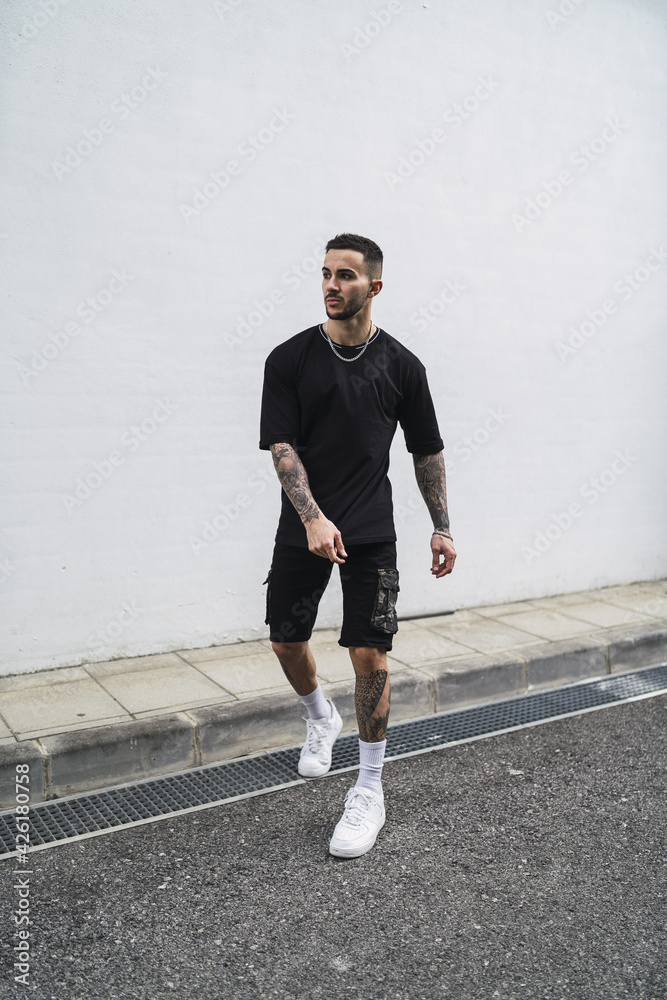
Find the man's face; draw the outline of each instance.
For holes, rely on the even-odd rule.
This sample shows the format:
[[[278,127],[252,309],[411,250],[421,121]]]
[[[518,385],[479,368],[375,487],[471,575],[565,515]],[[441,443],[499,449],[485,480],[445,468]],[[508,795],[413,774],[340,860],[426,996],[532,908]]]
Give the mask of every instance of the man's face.
[[[336,320],[346,320],[358,313],[364,306],[369,297],[369,291],[373,285],[367,274],[363,255],[360,251],[346,250],[331,250],[326,254],[322,274],[322,286],[326,312],[329,319]]]

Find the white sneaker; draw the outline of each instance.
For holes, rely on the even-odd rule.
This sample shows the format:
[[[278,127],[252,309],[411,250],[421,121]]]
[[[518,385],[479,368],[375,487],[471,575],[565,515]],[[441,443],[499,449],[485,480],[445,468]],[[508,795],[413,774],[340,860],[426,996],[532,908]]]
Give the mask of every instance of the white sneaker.
[[[307,727],[306,740],[301,751],[298,767],[298,773],[304,777],[314,777],[321,776],[327,773],[331,766],[332,748],[342,728],[342,720],[331,699],[326,699],[332,710],[331,719],[306,719]]]
[[[340,857],[349,858],[360,856],[369,851],[375,843],[377,836],[385,821],[384,797],[364,788],[355,787],[349,790],[346,797],[344,814],[336,826],[329,847],[330,854]]]

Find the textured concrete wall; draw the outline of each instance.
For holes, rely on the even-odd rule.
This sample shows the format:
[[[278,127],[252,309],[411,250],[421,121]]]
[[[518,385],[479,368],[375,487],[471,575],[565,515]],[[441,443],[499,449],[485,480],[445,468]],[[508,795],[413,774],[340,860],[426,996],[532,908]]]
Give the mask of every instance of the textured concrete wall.
[[[307,0],[223,0],[192,5],[169,0],[107,2],[6,2],[3,11],[5,124],[3,253],[9,277],[5,299],[3,389],[6,422],[0,576],[4,607],[5,673],[264,636],[264,588],[279,507],[279,489],[267,455],[257,450],[262,363],[272,346],[323,317],[318,277],[322,241],[345,229],[375,238],[386,252],[385,285],[373,317],[412,348],[426,364],[447,448],[452,526],[460,556],[454,576],[437,582],[430,577],[429,526],[400,433],[391,452],[404,616],[661,576],[665,573],[664,338],[667,141],[660,122],[665,107],[667,10],[659,0],[475,0],[312,3]],[[340,610],[337,575],[323,603],[319,625],[335,625]]]

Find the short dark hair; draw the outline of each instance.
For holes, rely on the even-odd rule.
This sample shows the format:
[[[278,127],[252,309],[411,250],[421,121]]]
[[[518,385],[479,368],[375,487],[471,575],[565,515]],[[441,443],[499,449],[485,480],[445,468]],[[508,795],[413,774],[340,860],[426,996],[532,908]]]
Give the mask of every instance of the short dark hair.
[[[368,238],[356,234],[344,233],[337,235],[326,244],[326,251],[348,249],[361,252],[364,258],[368,277],[372,280],[379,279],[382,273],[383,254],[379,246],[373,241]]]

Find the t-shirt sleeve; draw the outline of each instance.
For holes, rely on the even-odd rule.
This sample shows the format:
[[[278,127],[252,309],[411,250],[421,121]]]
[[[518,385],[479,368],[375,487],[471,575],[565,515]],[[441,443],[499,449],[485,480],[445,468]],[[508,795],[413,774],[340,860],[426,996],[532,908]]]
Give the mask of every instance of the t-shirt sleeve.
[[[420,363],[411,370],[407,379],[403,397],[399,405],[397,416],[403,431],[408,452],[415,454],[434,454],[443,450],[444,444],[440,434],[435,410],[430,391],[424,366]]]
[[[259,448],[267,451],[271,444],[282,442],[294,444],[299,434],[300,420],[300,408],[295,389],[288,375],[268,358],[265,367],[261,407]]]

